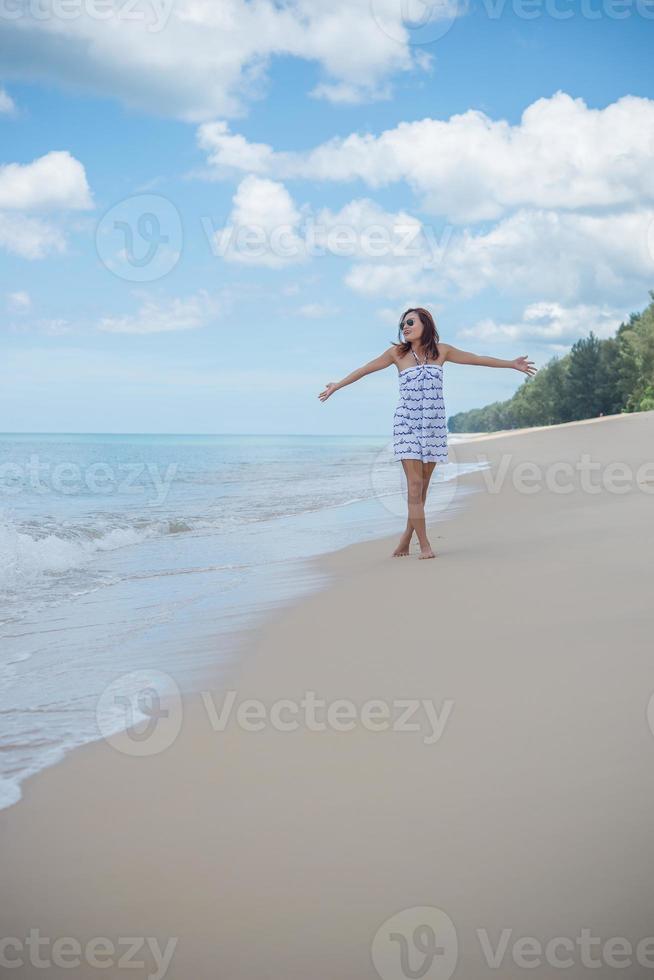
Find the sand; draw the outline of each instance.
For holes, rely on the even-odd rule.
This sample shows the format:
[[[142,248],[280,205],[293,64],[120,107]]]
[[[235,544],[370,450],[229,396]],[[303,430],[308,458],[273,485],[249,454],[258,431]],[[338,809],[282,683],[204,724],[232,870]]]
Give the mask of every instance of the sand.
[[[256,698],[264,725],[256,732],[230,719],[221,732],[213,729],[207,701],[220,710],[226,691],[185,698],[181,731],[170,747],[146,758],[126,754],[105,741],[87,747],[26,783],[24,800],[0,815],[3,936],[22,940],[38,929],[47,970],[30,964],[28,947],[11,946],[4,954],[24,964],[6,974],[15,977],[168,977],[174,980],[399,980],[403,978],[572,977],[654,977],[654,885],[651,826],[654,809],[654,739],[647,716],[654,685],[651,576],[654,539],[654,412],[496,436],[455,447],[459,462],[486,456],[491,469],[459,481],[478,490],[453,517],[430,527],[437,560],[390,559],[395,540],[379,539],[319,559],[333,578],[328,588],[279,611],[251,638],[233,682],[235,706]],[[330,724],[313,723],[305,706],[308,691],[331,707]],[[269,714],[281,698],[281,720],[301,719],[295,731],[282,731]],[[140,968],[127,968],[128,937],[138,937]],[[167,969],[157,969],[154,951],[169,948],[177,940]],[[75,952],[67,937],[80,943],[80,967],[55,965]],[[585,455],[596,468],[588,477],[572,469]],[[102,954],[85,944],[101,936],[109,941]],[[553,480],[569,479],[570,492],[555,492]],[[521,471],[523,463],[539,465],[541,476]],[[499,488],[487,482],[505,473]]]

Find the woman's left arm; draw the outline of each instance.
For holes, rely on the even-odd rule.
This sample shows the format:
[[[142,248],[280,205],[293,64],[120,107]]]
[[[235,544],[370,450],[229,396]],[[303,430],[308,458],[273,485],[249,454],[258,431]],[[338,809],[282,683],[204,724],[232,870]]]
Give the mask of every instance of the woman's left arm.
[[[534,362],[528,360],[527,355],[519,357],[513,360],[507,360],[475,354],[467,351],[461,350],[451,345],[442,343],[438,345],[444,349],[445,360],[453,363],[500,368],[511,368],[532,376],[537,370],[534,366]]]

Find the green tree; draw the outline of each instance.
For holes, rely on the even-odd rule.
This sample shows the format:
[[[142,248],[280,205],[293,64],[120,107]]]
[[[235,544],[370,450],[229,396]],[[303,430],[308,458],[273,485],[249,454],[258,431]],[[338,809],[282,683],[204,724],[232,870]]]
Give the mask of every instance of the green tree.
[[[654,410],[654,292],[650,292],[650,305],[641,313],[632,313],[628,321],[618,327],[615,337],[601,340],[592,333],[576,342],[569,353],[559,358],[554,358],[531,379],[526,379],[510,399],[449,417],[449,427],[452,432],[490,431],[547,424],[553,424],[605,414]]]
[[[589,337],[581,339],[574,344],[571,350],[568,372],[568,397],[573,419],[584,419],[598,416],[602,411],[602,400],[600,388],[601,382],[601,343],[591,330]]]
[[[624,408],[626,400],[623,396],[619,373],[619,341],[615,338],[610,338],[601,342],[600,357],[600,375],[598,385],[602,413],[608,415],[619,413]]]

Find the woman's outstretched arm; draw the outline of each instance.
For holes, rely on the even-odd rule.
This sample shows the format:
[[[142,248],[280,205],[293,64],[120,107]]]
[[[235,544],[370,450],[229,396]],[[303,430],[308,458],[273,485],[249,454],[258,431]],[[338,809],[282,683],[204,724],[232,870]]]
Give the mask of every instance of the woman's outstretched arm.
[[[391,347],[378,357],[352,372],[340,381],[335,383],[333,382],[328,383],[325,388],[318,396],[321,401],[326,401],[335,391],[359,380],[368,374],[384,369],[394,363],[394,348]]]
[[[461,350],[449,344],[439,344],[445,355],[445,360],[454,363],[501,368],[511,368],[532,376],[537,370],[534,366],[534,362],[528,360],[526,355],[510,360],[500,359],[476,354]]]

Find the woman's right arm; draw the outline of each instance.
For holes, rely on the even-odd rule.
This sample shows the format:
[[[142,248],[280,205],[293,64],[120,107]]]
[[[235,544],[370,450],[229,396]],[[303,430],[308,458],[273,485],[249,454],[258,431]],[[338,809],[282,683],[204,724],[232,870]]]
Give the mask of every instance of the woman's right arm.
[[[335,391],[359,380],[369,374],[386,368],[395,362],[395,347],[390,347],[382,354],[361,367],[352,372],[340,381],[335,383],[331,382],[327,384],[325,389],[318,396],[321,401],[326,401]]]

